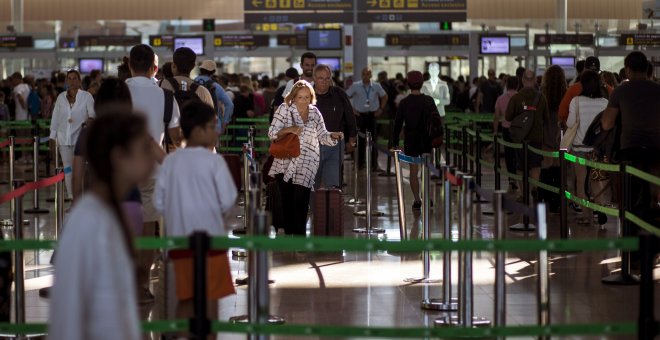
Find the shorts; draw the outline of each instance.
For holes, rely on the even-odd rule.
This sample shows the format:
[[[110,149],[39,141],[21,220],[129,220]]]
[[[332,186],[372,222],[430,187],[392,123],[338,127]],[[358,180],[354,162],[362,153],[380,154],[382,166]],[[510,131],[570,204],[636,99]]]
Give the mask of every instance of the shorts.
[[[156,178],[150,178],[139,185],[140,194],[142,202],[143,221],[146,223],[153,222],[157,222],[160,220],[160,216],[156,210],[153,204],[153,197],[155,189]]]
[[[543,161],[543,156],[539,155],[528,150],[527,156],[528,158],[528,169],[537,168],[541,168]],[[523,170],[524,164],[524,149],[515,149],[516,157],[516,162],[518,170]],[[541,145],[529,145],[541,150]]]
[[[212,254],[207,257],[207,300],[216,300],[231,295],[235,294],[227,252],[224,251],[220,254]],[[177,300],[182,301],[192,299],[194,295],[194,263],[192,257],[183,257],[179,258],[172,258],[175,276],[175,285]]]
[[[433,151],[429,143],[425,143],[423,139],[418,136],[414,136],[413,138],[408,138],[404,139],[404,151],[405,155],[412,157],[420,157],[424,154],[429,154]]]

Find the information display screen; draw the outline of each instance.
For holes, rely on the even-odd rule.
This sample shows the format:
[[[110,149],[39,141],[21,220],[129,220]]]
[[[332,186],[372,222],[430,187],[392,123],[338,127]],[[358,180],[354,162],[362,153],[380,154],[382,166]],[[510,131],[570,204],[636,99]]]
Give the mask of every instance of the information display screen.
[[[510,55],[510,38],[507,36],[480,36],[480,54],[501,55]]]
[[[88,74],[92,72],[94,70],[99,70],[103,71],[104,61],[103,59],[99,58],[84,58],[79,60],[79,71],[83,74]]]
[[[204,37],[174,37],[174,50],[183,47],[187,47],[191,49],[198,55],[204,55]]]
[[[340,71],[341,69],[341,62],[339,57],[319,57],[321,58],[317,58],[317,64],[323,64],[329,66],[333,72],[336,71]]]
[[[307,29],[307,50],[342,50],[342,31],[337,29],[324,30],[322,29]]]
[[[575,57],[567,56],[555,56],[551,57],[551,65],[557,65],[562,67],[563,68],[571,67],[575,67]]]

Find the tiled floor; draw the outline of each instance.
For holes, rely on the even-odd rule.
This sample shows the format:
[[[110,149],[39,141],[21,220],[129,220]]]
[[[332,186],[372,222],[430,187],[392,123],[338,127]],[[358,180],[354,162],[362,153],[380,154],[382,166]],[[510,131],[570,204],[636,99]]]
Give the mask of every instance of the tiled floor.
[[[439,284],[424,285],[406,283],[403,279],[422,276],[422,266],[419,254],[392,254],[384,252],[362,253],[345,252],[339,253],[309,254],[289,252],[272,254],[270,276],[275,282],[271,287],[271,312],[285,318],[287,323],[300,324],[419,327],[430,326],[443,313],[422,311],[419,306],[426,287],[431,297],[439,297],[442,291]],[[568,254],[551,254],[551,320],[553,324],[626,322],[637,321],[638,286],[609,286],[601,283],[600,279],[618,268],[620,264],[616,252],[583,252]],[[508,253],[507,258],[507,325],[536,324],[536,293],[536,253]],[[48,300],[38,297],[38,289],[52,283],[52,269],[49,264],[51,251],[26,252],[26,314],[29,322],[45,322],[48,315]],[[376,237],[399,240],[399,232],[395,182],[394,177],[373,177],[374,206],[386,215],[373,218],[373,226],[386,228],[386,233]],[[494,299],[494,256],[490,253],[478,252],[474,254],[475,315],[492,319]],[[30,223],[24,227],[25,238],[55,239],[54,214],[51,210],[50,215],[26,216]],[[576,225],[571,214],[571,238],[613,238],[617,236],[617,222],[612,220],[603,228]],[[219,307],[221,319],[246,313],[246,286],[239,286],[236,295],[223,299]],[[493,217],[480,212],[492,210],[488,204],[475,205],[475,238],[493,239]],[[352,233],[352,228],[365,225],[365,218],[353,216],[354,207],[346,206],[344,210],[345,238],[366,237]],[[421,223],[419,214],[411,213],[409,198],[406,205],[410,238],[420,238]],[[441,237],[442,209],[437,206],[431,210],[431,237]],[[157,319],[163,316],[162,297],[157,303],[142,310],[144,318]],[[431,277],[441,279],[442,255],[432,252]],[[559,238],[558,215],[550,214],[549,221],[549,238]],[[246,268],[245,261],[235,259],[232,263],[234,277],[244,277]],[[352,163],[346,162],[346,193],[352,193]],[[532,239],[536,233],[507,232],[506,237],[512,239]],[[234,229],[241,226],[242,220],[233,217],[242,213],[237,205],[228,222]],[[42,192],[41,205],[52,210],[52,204],[43,200],[53,194],[52,188]],[[484,188],[493,188],[493,175],[485,173]],[[9,205],[0,206],[0,218],[9,218]],[[244,335],[221,334],[220,339],[245,339]],[[519,216],[508,215],[507,225],[519,222]],[[25,207],[31,207],[32,198],[30,193],[25,199]],[[656,302],[660,301],[660,285],[656,285]],[[454,281],[457,276],[455,255],[453,265]],[[360,174],[360,185],[365,186],[364,174]],[[409,185],[405,181],[406,196],[410,197]],[[656,303],[656,315],[660,315],[660,303]],[[660,268],[655,269],[656,278],[660,278]],[[360,196],[364,197],[365,189],[360,186]],[[1,192],[7,192],[7,186],[1,186]],[[2,232],[11,233],[11,229],[5,227]],[[148,338],[157,338],[154,334],[144,336]],[[570,339],[585,339],[589,337],[574,337]],[[288,339],[292,337],[274,337],[278,339]]]

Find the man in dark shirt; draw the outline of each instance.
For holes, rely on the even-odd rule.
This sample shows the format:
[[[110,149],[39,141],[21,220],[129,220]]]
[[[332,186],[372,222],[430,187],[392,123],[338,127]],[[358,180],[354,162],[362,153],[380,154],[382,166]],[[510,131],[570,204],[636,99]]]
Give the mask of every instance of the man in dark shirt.
[[[647,79],[648,62],[646,57],[642,52],[634,51],[627,56],[624,61],[625,70],[629,81],[624,83],[613,91],[601,122],[603,129],[608,130],[618,125],[621,131],[620,144],[620,157],[622,162],[628,162],[631,166],[656,176],[660,175],[660,95],[660,85]],[[631,186],[630,190],[632,202],[631,210],[634,214],[652,224],[657,224],[660,217],[658,206],[660,199],[657,187],[631,175]]]
[[[495,104],[498,98],[503,92],[502,88],[498,82],[497,78],[495,76],[495,70],[489,68],[488,73],[488,79],[485,83],[480,86],[477,99],[477,112],[486,113],[494,113],[495,109]]]
[[[526,140],[530,146],[541,149],[543,141],[543,128],[544,124],[550,122],[548,105],[545,96],[536,89],[536,78],[534,72],[530,70],[526,70],[522,76],[523,88],[516,94],[512,96],[507,107],[505,119],[512,122],[514,118],[527,110],[529,111],[534,110],[535,112],[533,125]],[[534,179],[539,180],[543,157],[528,151],[528,166],[530,169],[530,176]],[[522,150],[516,150],[518,168],[522,171],[522,166],[524,166]]]
[[[314,79],[314,85],[317,101],[316,105],[323,117],[327,131],[342,131],[348,138],[348,144],[346,144],[346,152],[352,152],[354,149],[357,135],[356,120],[350,100],[344,91],[337,87],[332,85],[332,73],[330,69],[327,65],[320,64],[315,66],[313,75]],[[339,140],[336,146],[330,146],[320,145],[320,162],[315,181],[314,187],[317,189],[322,185],[325,187],[340,187],[341,183],[341,166],[343,161],[344,147],[344,140]]]

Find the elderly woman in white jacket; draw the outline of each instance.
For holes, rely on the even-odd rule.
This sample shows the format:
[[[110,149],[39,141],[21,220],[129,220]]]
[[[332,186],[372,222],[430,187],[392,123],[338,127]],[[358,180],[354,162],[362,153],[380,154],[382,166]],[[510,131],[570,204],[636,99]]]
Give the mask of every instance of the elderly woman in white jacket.
[[[55,103],[51,121],[51,129],[50,138],[52,151],[54,142],[57,141],[58,149],[65,172],[66,197],[71,200],[73,192],[71,172],[65,170],[72,167],[75,146],[82,127],[89,120],[95,118],[94,103],[94,99],[90,93],[80,89],[81,83],[81,77],[79,72],[75,70],[69,70],[66,77],[67,90],[59,95]]]

